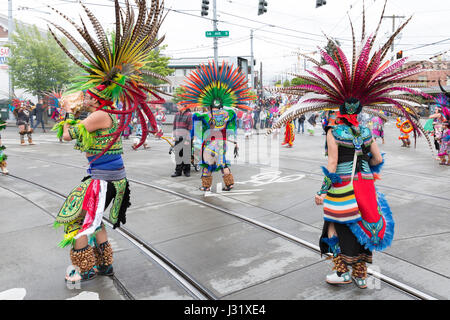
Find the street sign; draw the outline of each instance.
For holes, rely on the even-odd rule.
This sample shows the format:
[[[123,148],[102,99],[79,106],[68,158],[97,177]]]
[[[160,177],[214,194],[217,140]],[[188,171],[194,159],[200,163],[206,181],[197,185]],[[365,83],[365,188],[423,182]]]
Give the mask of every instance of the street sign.
[[[229,31],[206,31],[206,37],[228,37],[229,35]]]
[[[7,47],[0,47],[0,69],[6,69],[8,67],[6,63],[9,56],[9,48]]]

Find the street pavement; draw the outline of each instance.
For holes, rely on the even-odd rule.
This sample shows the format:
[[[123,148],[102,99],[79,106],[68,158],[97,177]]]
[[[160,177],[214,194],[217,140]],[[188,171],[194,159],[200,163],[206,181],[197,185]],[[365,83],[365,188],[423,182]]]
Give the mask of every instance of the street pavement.
[[[163,253],[221,299],[358,299],[373,300],[413,299],[409,295],[385,283],[373,280],[373,288],[361,290],[354,285],[335,287],[325,283],[325,275],[331,270],[331,262],[312,250],[220,211],[160,190],[132,182],[131,206],[128,210],[126,228]],[[212,193],[200,192],[200,173],[192,170],[191,177],[170,178],[175,166],[166,141],[150,138],[150,150],[131,150],[132,138],[124,141],[124,160],[129,178],[175,191],[256,220],[317,245],[322,225],[322,209],[313,203],[315,191],[320,188],[323,176],[319,166],[326,165],[323,132],[319,128],[313,136],[297,133],[293,148],[281,146],[284,130],[277,135],[253,135],[247,142],[240,131],[238,138],[241,155],[231,164],[236,183],[232,192],[220,192],[221,175],[215,173]],[[73,290],[64,284],[64,274],[70,263],[68,249],[60,249],[56,245],[62,237],[62,230],[52,230],[53,218],[63,200],[32,185],[7,176],[0,176],[0,201],[4,220],[0,228],[0,248],[4,254],[0,262],[0,296],[21,299],[193,299],[189,292],[153,261],[117,232],[109,230],[115,252],[115,279],[101,277]],[[393,245],[383,252],[375,252],[372,269],[439,299],[450,299],[450,240],[450,167],[438,165],[423,138],[417,139],[417,148],[401,148],[395,123],[391,120],[386,126],[386,143],[379,146],[385,154],[386,164],[377,188],[387,196],[396,224]],[[20,146],[16,128],[10,126],[2,135],[8,157],[8,168],[10,173],[66,194],[84,177],[87,163],[82,153],[73,149],[73,143],[59,143],[53,133],[41,133],[40,129],[33,135],[36,146]]]

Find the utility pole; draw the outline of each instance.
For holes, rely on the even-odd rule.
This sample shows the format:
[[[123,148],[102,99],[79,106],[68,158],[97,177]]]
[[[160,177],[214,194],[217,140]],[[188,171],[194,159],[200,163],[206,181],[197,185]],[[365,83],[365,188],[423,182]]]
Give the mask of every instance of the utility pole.
[[[381,18],[388,18],[392,19],[392,31],[394,34],[395,30],[395,19],[398,18],[405,18],[405,16],[401,16],[393,15],[391,16],[384,16]],[[395,40],[394,42],[393,40],[391,48],[391,52],[394,53],[394,44]]]
[[[263,71],[262,60],[260,63],[260,88],[261,98],[263,98]]]
[[[213,17],[214,31],[218,31],[217,22],[217,15],[216,4],[216,0],[213,0]],[[214,59],[217,66],[219,66],[218,61],[218,38],[216,37],[214,37]]]
[[[253,29],[250,30],[251,48],[251,82],[251,86],[253,90],[255,88],[254,73],[254,59],[253,42]]]
[[[12,45],[12,36],[14,29],[13,21],[12,0],[8,0],[8,43]],[[13,95],[13,91],[14,91],[12,83],[12,78],[11,71],[10,67],[8,67],[9,79],[9,98],[12,99]],[[9,58],[11,57],[12,53],[11,49],[9,49]]]

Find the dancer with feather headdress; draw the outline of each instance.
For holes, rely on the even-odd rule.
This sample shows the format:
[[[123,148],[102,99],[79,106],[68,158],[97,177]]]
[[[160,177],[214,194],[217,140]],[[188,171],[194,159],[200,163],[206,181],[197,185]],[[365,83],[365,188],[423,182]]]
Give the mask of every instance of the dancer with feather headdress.
[[[90,280],[97,275],[113,275],[113,253],[102,221],[103,213],[112,201],[109,218],[115,228],[126,222],[126,210],[130,204],[130,191],[122,158],[123,149],[121,135],[132,119],[132,113],[136,113],[142,127],[142,136],[136,148],[140,147],[145,141],[149,133],[156,133],[156,123],[155,118],[148,105],[148,94],[156,98],[149,103],[160,104],[165,101],[157,94],[159,90],[154,86],[144,82],[143,76],[147,75],[166,81],[164,77],[143,69],[151,60],[151,51],[163,42],[164,37],[157,39],[157,33],[163,20],[163,6],[159,0],[152,0],[150,10],[145,0],[136,0],[138,12],[136,17],[132,6],[126,1],[125,7],[121,8],[119,1],[115,0],[115,32],[109,40],[100,22],[84,4],[80,3],[94,28],[97,39],[88,32],[84,22],[80,26],[56,9],[51,9],[58,13],[74,27],[86,42],[90,52],[67,31],[54,23],[49,22],[72,42],[88,62],[83,63],[74,57],[65,47],[50,28],[50,32],[63,50],[86,74],[78,77],[76,82],[61,99],[61,105],[67,113],[67,119],[57,124],[53,129],[67,141],[76,140],[75,149],[85,152],[90,165],[87,177],[71,192],[56,217],[55,228],[63,224],[65,233],[64,240],[58,245],[62,247],[73,245],[70,254],[72,263],[76,268],[66,275],[66,281],[71,282]],[[91,113],[84,121],[75,120],[83,110]],[[116,109],[117,102],[124,104],[121,110]],[[148,118],[152,131],[148,127],[144,118]]]
[[[181,105],[192,108],[201,107],[209,108],[208,112],[201,113],[195,112],[193,116],[193,121],[195,138],[202,143],[202,159],[199,164],[202,168],[202,185],[199,190],[210,191],[213,179],[212,172],[221,170],[223,176],[224,185],[223,190],[228,191],[234,187],[234,178],[230,169],[230,161],[226,158],[227,148],[226,144],[230,136],[234,138],[235,150],[235,157],[237,153],[237,144],[236,140],[237,128],[235,108],[251,110],[245,103],[254,99],[249,92],[247,77],[237,69],[225,63],[220,66],[210,62],[206,65],[201,65],[189,75],[184,86],[185,91],[182,95]],[[190,155],[189,151],[183,154]]]
[[[25,144],[25,133],[27,136],[29,145],[34,145],[32,138],[33,128],[31,127],[30,120],[32,116],[31,112],[36,107],[28,103],[16,98],[12,99],[13,113],[16,118],[16,125],[19,127],[20,143],[23,147]]]
[[[401,115],[411,122],[415,137],[424,132],[417,113],[411,102],[421,103],[415,96],[431,97],[418,91],[405,86],[405,78],[421,71],[421,63],[416,63],[404,68],[406,57],[392,63],[384,60],[395,37],[406,25],[410,19],[400,26],[382,47],[372,53],[381,19],[374,34],[366,37],[365,30],[365,13],[363,10],[363,29],[361,39],[361,50],[356,52],[357,43],[350,20],[353,38],[353,52],[352,61],[348,60],[339,45],[332,41],[334,59],[320,47],[321,55],[326,62],[325,66],[308,56],[304,57],[315,64],[314,71],[307,71],[309,75],[297,75],[307,83],[289,88],[278,89],[282,92],[302,96],[298,105],[282,116],[272,129],[276,129],[305,113],[329,109],[337,110],[336,125],[327,131],[328,161],[327,168],[322,168],[325,176],[322,187],[315,197],[316,205],[324,204],[324,223],[320,244],[321,252],[333,254],[334,272],[325,278],[329,284],[351,283],[353,279],[358,287],[366,289],[367,263],[372,263],[372,250],[382,250],[391,245],[394,233],[394,223],[389,206],[383,195],[375,189],[374,173],[378,173],[384,161],[369,128],[360,125],[356,116],[364,109],[384,110],[397,115]],[[424,135],[430,145],[429,137]],[[350,275],[350,265],[353,269]]]

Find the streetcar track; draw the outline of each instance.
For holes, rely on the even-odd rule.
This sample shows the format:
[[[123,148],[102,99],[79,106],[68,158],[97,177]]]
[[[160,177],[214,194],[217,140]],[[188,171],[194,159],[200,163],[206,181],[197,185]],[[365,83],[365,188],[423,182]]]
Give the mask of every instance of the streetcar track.
[[[290,241],[301,245],[315,252],[320,254],[320,248],[316,245],[266,224],[260,222],[254,219],[246,217],[242,215],[201,200],[192,197],[182,193],[133,179],[129,178],[128,180],[137,184],[149,187],[161,191],[172,194],[179,197],[216,210],[239,219],[252,225],[260,228],[282,237]],[[436,298],[410,286],[373,270],[369,267],[367,272],[370,275],[382,281],[398,290],[406,293],[419,299],[428,300],[437,300]],[[23,178],[9,175],[13,177],[35,185],[44,189],[52,193],[56,193],[61,197],[65,198],[65,196],[53,190]],[[145,245],[145,241],[140,240],[137,236],[128,231],[128,236],[132,236],[135,241]],[[52,162],[60,165],[78,168],[83,168],[78,166],[63,164],[47,160],[37,159],[46,162]],[[126,228],[121,227],[115,230],[121,231]]]
[[[201,285],[197,281],[158,250],[146,242],[142,240],[125,227],[120,227],[115,229],[120,234],[129,241],[134,244],[137,248],[148,256],[155,262],[172,275],[180,284],[184,288],[196,298],[202,300],[217,300],[217,298],[206,288]],[[45,191],[65,200],[67,196],[57,191],[32,181],[12,174],[6,176],[31,184],[44,190]],[[134,300],[133,296],[114,274],[112,278],[115,283],[128,299]],[[44,209],[34,201],[22,195],[19,195],[54,218],[56,217]],[[103,222],[112,229],[113,225],[108,218],[103,217]],[[11,191],[10,189],[2,187],[7,190]],[[13,193],[17,194],[16,192],[12,191]]]
[[[388,186],[378,183],[376,188],[382,188],[414,194],[426,197],[431,198],[442,200],[450,202],[450,198],[447,198],[429,194],[427,193],[418,192],[410,190],[403,189],[401,188]],[[88,168],[76,165],[69,164],[48,160],[27,156],[8,153],[9,156],[14,156],[31,159],[44,162],[52,163],[64,166],[87,170],[86,169]],[[285,167],[277,167],[277,169],[282,169],[302,173],[312,176],[323,177],[323,173],[316,173],[309,171],[294,169],[289,168]],[[264,167],[264,165],[255,165],[255,167]],[[319,179],[318,181],[323,181]],[[128,179],[131,181],[133,180]]]

